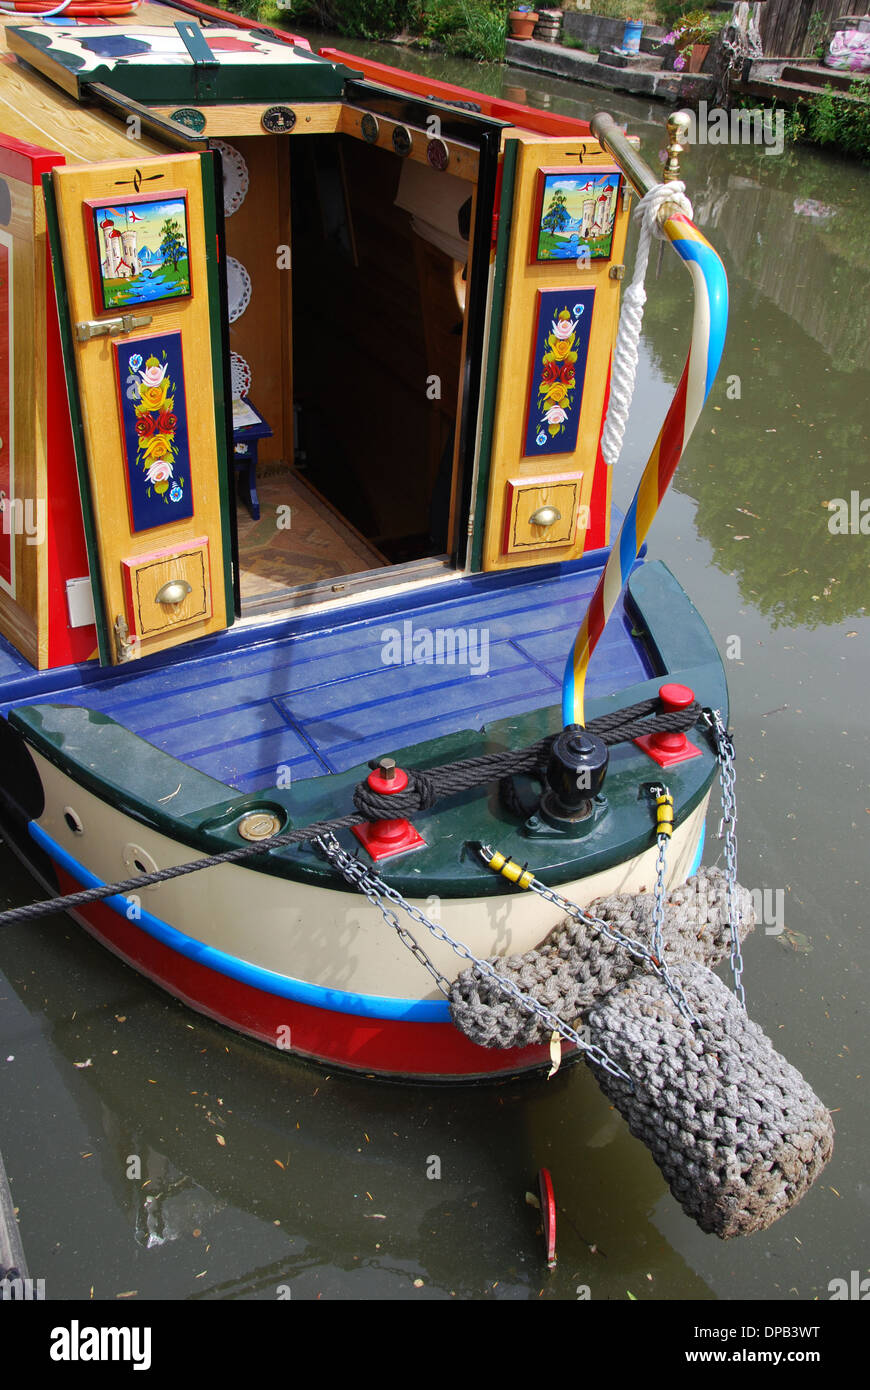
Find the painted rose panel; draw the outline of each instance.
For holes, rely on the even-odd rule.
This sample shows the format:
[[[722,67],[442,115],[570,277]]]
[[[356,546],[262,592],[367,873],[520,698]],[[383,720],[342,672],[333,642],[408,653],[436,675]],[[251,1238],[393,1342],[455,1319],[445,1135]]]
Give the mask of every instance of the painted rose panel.
[[[114,343],[124,439],[126,468],[132,528],[136,533],[193,516],[187,415],[180,332]]]

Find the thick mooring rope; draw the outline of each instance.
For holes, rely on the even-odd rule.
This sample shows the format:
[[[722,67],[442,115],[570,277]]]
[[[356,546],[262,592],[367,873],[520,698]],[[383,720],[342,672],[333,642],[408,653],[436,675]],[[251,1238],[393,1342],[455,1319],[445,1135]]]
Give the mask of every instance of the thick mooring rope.
[[[637,971],[637,963],[623,946],[591,927],[567,917],[539,947],[522,955],[488,958],[494,969],[570,1024],[584,1015],[593,1004]],[[665,964],[692,961],[712,966],[727,955],[731,945],[725,874],[716,868],[705,869],[667,895],[664,918]],[[548,1041],[549,1031],[536,1016],[520,1013],[495,985],[469,968],[453,982],[449,1000],[453,1022],[475,1043],[489,1047],[520,1047]],[[613,895],[596,900],[585,912],[649,948],[653,937],[653,893]],[[751,894],[738,886],[735,898],[743,937],[755,924]]]
[[[760,1027],[748,1018],[739,1000],[710,969],[730,948],[727,878],[719,869],[706,869],[667,896],[664,921],[665,960],[697,1023],[688,1022],[664,979],[636,962],[623,945],[568,918],[534,951],[488,963],[564,1021],[583,1020],[585,1041],[608,1057],[613,1067],[591,1066],[596,1079],[658,1164],[679,1204],[705,1231],[726,1238],[765,1229],[799,1200],[816,1179],[833,1151],[833,1125],[828,1111],[799,1073],[778,1053]],[[450,997],[452,1019],[474,1042],[487,1046],[513,1047],[548,1041],[545,1025],[521,1011],[486,978],[469,969],[454,982]],[[586,912],[634,941],[649,947],[653,926],[653,894],[599,898]],[[733,896],[742,935],[756,923],[750,893],[738,886]]]
[[[588,1015],[589,1036],[633,1079],[631,1087],[617,1076],[596,1068],[596,1079],[628,1123],[632,1133],[648,1147],[677,1201],[704,1231],[724,1239],[765,1229],[798,1202],[820,1173],[832,1153],[834,1129],[829,1112],[800,1074],[779,1054],[761,1028],[749,1019],[733,993],[703,965],[686,963],[673,968],[701,1025],[697,1029],[686,1023],[659,979],[640,971],[605,997]]]
[[[677,179],[668,183],[655,185],[638,203],[634,216],[641,224],[633,278],[624,295],[612,363],[610,395],[607,414],[601,437],[601,451],[607,465],[615,465],[619,461],[636,379],[641,331],[646,299],[645,279],[653,236],[663,239],[660,220],[664,208],[670,206],[683,213],[691,220],[694,215],[691,203],[685,194],[685,184]]]
[[[353,793],[355,812],[288,831],[253,844],[247,844],[145,874],[0,912],[0,926],[36,919],[51,913],[84,906],[107,898],[139,892],[143,888],[223,864],[243,862],[270,851],[312,842],[325,835],[374,820],[407,818],[433,807],[438,801],[511,775],[539,771],[546,763],[552,744],[559,735],[554,733],[518,751],[504,750],[428,769],[408,771],[408,786],[401,792],[387,795],[373,791],[366,782],[358,783]],[[651,698],[592,719],[586,727],[610,745],[631,740],[644,734],[661,731],[682,732],[694,726],[703,711],[697,702],[679,711],[661,711],[659,698]]]

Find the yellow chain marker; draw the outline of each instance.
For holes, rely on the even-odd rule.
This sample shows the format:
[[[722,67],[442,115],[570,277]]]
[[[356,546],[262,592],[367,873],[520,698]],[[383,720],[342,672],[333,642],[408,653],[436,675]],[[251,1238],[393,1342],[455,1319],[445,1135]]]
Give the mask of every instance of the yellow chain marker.
[[[508,859],[498,851],[485,851],[485,847],[481,847],[482,854],[490,853],[491,857],[486,861],[489,868],[501,874],[522,889],[528,889],[534,878],[534,874],[523,866],[514,861]]]
[[[656,835],[663,835],[670,838],[673,832],[674,812],[674,797],[665,791],[660,793],[656,797],[657,818]]]

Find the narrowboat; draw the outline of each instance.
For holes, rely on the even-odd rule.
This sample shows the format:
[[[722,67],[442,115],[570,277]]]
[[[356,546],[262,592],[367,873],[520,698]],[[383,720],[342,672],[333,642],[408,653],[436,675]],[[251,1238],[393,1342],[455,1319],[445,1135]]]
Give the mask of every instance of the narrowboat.
[[[550,1063],[547,1046],[482,1047],[453,1026],[445,990],[468,963],[522,954],[541,942],[573,904],[655,886],[664,789],[674,804],[664,883],[680,886],[700,865],[708,800],[722,756],[715,728],[729,717],[723,665],[700,615],[663,563],[646,560],[644,539],[707,395],[721,355],[728,292],[720,262],[676,192],[656,204],[657,225],[690,271],[696,297],[685,372],[626,515],[611,504],[615,451],[604,428],[628,405],[617,333],[631,203],[663,188],[610,117],[584,122],[494,99],[307,42],[200,3],[75,3],[46,14],[35,3],[1,15],[0,130],[0,811],[4,835],[41,883],[103,944],[177,998],[237,1031],[329,1066],[390,1078],[458,1080],[512,1075]]]

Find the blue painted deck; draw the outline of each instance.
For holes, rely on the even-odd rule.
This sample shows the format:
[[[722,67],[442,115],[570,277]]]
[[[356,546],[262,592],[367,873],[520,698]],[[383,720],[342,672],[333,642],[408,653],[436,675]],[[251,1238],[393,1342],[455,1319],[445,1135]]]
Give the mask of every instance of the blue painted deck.
[[[206,640],[174,653],[106,672],[92,666],[36,675],[0,638],[0,707],[45,701],[83,705],[105,713],[161,749],[245,794],[276,785],[284,767],[294,780],[340,771],[396,748],[534,709],[558,705],[565,658],[600,574],[597,566],[517,583],[517,575],[459,580],[444,591],[437,588],[392,600],[404,606],[390,610],[381,599],[361,618],[359,608],[327,611],[321,616]],[[590,696],[609,694],[657,674],[624,613],[614,614],[594,655],[587,684]],[[383,662],[390,633],[410,631],[412,639],[440,629],[461,629],[470,639],[471,661],[394,665]]]

